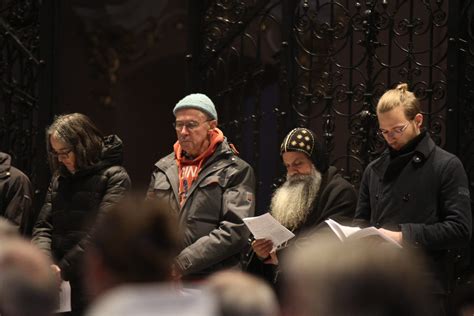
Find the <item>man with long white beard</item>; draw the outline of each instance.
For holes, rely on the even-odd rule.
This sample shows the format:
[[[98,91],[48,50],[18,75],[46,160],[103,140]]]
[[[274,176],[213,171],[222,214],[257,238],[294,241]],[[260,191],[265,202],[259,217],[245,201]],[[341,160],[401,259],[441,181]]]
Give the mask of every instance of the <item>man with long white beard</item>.
[[[298,238],[304,230],[313,232],[323,228],[328,229],[324,221],[330,218],[340,221],[352,220],[357,202],[357,198],[354,187],[340,175],[335,167],[328,165],[327,153],[322,145],[317,140],[314,133],[310,130],[305,128],[294,128],[285,138],[282,143],[280,152],[287,171],[287,175],[285,183],[275,191],[270,204],[271,213],[279,222],[294,233]],[[259,239],[252,242],[253,257],[249,261],[248,270],[262,276],[272,282],[276,282],[276,272],[278,264],[278,258],[277,251],[272,251],[273,247],[271,240]]]
[[[295,229],[306,220],[321,185],[322,175],[312,164],[311,169],[309,174],[288,174],[286,182],[279,188],[274,193],[271,203],[271,213],[280,223],[289,229]],[[295,154],[300,155],[297,151]]]

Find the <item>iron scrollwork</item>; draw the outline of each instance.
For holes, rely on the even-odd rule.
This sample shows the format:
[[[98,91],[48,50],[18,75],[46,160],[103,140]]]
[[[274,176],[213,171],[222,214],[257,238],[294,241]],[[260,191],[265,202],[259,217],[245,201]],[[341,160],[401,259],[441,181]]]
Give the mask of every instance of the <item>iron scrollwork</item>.
[[[457,39],[456,56],[463,62],[458,65],[459,69],[457,69],[458,77],[458,91],[459,95],[458,104],[460,111],[458,125],[459,132],[457,136],[459,143],[459,156],[468,175],[470,192],[471,192],[471,206],[474,206],[474,105],[474,12],[474,1],[462,1],[462,5],[459,12],[460,22],[459,28],[462,32]]]
[[[0,3],[0,109],[2,114],[0,120],[0,134],[1,150],[10,154],[14,164],[29,174],[33,181],[35,180],[34,159],[36,155],[37,145],[35,141],[38,131],[38,80],[43,62],[39,57],[39,19],[40,1],[4,1]]]
[[[281,1],[256,0],[228,1],[221,0],[208,2],[201,24],[202,33],[199,57],[192,60],[197,63],[201,86],[197,89],[205,91],[213,98],[219,113],[219,126],[240,151],[243,158],[250,162],[258,174],[258,185],[260,192],[269,195],[275,175],[280,173],[280,163],[278,159],[278,136],[264,138],[261,129],[278,130],[287,117],[288,111],[284,104],[279,104],[277,99],[279,81],[281,30]],[[264,145],[266,153],[270,153],[271,157],[261,155]],[[259,204],[264,204],[261,198]]]
[[[448,1],[391,1],[387,0],[357,1],[312,0],[282,1],[243,1],[209,1],[205,10],[201,39],[201,52],[198,56],[201,88],[216,97],[226,135],[239,140],[239,146],[253,149],[253,155],[245,158],[258,167],[258,173],[280,174],[281,169],[268,170],[270,165],[258,165],[258,152],[265,150],[266,156],[277,155],[277,141],[273,142],[271,151],[265,149],[257,133],[268,132],[265,123],[269,116],[277,116],[274,139],[281,139],[290,126],[308,126],[315,130],[330,152],[331,160],[356,187],[367,164],[378,156],[385,148],[384,140],[377,136],[378,123],[375,110],[379,98],[387,90],[404,81],[421,101],[426,128],[438,145],[446,146],[448,127],[448,71],[447,52],[449,43],[448,30]],[[273,111],[268,111],[265,104],[265,90],[277,81]],[[474,69],[469,61],[465,70],[465,81],[472,84]],[[470,28],[466,48],[468,60],[472,61],[472,32]],[[465,1],[464,12],[472,12],[472,2]],[[254,129],[253,136],[246,137],[246,128]],[[276,74],[271,80],[266,79],[273,70]],[[281,58],[267,58],[269,53]],[[279,44],[268,47],[268,42]],[[272,31],[264,34],[264,28]],[[268,21],[274,23],[269,28]]]
[[[409,86],[421,100],[427,128],[437,143],[442,145],[445,138],[445,113],[447,109],[446,90],[447,4],[441,0],[433,4],[426,1],[370,1],[349,3],[340,1],[300,1],[294,12],[294,24],[292,30],[295,45],[293,53],[294,67],[294,83],[291,89],[291,103],[297,116],[297,124],[312,127],[323,139],[330,150],[333,163],[341,169],[354,185],[358,185],[362,171],[369,162],[377,157],[386,145],[376,134],[377,126],[375,107],[382,93],[400,82],[407,82]]]

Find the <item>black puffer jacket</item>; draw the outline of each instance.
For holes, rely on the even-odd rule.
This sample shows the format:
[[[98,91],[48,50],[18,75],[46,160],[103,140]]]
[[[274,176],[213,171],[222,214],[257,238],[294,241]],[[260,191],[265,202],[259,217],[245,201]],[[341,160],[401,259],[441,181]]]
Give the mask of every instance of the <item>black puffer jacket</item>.
[[[41,210],[33,232],[33,243],[51,255],[61,269],[62,279],[67,280],[78,279],[79,266],[89,232],[98,215],[112,205],[118,202],[130,188],[130,179],[125,169],[121,166],[122,160],[122,141],[116,136],[112,135],[105,138],[101,160],[96,164],[86,169],[78,170],[74,175],[61,170],[52,178],[44,206]]]
[[[10,221],[13,224],[18,227],[21,234],[27,236],[31,235],[32,226],[35,220],[35,215],[33,212],[32,202],[33,190],[29,178],[22,172],[11,165],[11,156],[0,151],[0,216],[4,217]]]

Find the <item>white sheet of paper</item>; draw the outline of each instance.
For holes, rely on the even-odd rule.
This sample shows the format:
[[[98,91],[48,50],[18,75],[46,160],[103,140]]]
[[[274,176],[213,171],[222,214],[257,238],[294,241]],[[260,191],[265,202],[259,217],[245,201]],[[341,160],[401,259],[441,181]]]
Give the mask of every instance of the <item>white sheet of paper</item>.
[[[362,229],[359,227],[354,227],[342,225],[331,219],[325,221],[342,242],[350,237],[353,238],[362,238],[375,235],[391,243],[400,248],[403,248],[398,242],[382,233],[376,228],[372,226]]]
[[[250,231],[253,235],[255,239],[269,239],[273,241],[274,247],[278,247],[289,240],[295,236],[292,232],[282,225],[269,213],[266,213],[260,216],[244,218],[243,220],[246,225]]]
[[[59,295],[59,306],[55,313],[60,313],[67,312],[71,311],[71,290],[70,283],[67,281],[62,281],[60,288]]]

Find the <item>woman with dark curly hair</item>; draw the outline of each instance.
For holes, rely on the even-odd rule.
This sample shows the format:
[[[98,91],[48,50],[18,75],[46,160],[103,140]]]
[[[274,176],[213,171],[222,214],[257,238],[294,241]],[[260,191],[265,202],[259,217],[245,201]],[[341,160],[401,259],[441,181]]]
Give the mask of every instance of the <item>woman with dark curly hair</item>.
[[[63,280],[70,282],[71,288],[72,315],[80,315],[87,304],[87,300],[82,290],[80,270],[83,252],[89,238],[89,234],[98,216],[121,199],[130,188],[130,178],[122,165],[122,142],[116,135],[104,136],[88,117],[79,113],[58,116],[46,132],[46,140],[50,165],[53,174],[44,205],[41,210],[33,232],[33,243],[49,254],[55,262],[53,268]]]

